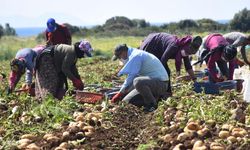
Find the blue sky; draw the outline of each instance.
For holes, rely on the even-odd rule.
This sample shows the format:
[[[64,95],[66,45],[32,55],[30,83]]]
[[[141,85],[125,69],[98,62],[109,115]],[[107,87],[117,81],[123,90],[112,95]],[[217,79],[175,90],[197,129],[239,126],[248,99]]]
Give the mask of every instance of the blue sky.
[[[0,24],[10,23],[11,26],[16,27],[44,27],[46,24],[46,20],[51,17],[55,18],[58,23],[68,23],[79,26],[100,25],[104,24],[107,19],[116,16],[124,16],[130,19],[144,19],[148,22],[159,23],[164,23],[182,20],[183,19],[196,19],[209,18],[215,20],[228,20],[233,18],[234,14],[245,8],[250,9],[250,0],[1,0],[0,19]]]

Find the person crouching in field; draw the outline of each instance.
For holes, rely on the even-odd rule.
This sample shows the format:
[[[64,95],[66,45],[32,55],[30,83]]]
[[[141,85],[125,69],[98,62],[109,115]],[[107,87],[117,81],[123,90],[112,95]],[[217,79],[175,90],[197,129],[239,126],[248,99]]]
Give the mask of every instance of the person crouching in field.
[[[183,38],[178,38],[177,36],[165,33],[151,33],[145,38],[141,44],[140,49],[141,49],[148,52],[153,54],[154,55],[160,60],[167,72],[170,78],[170,76],[171,72],[169,68],[167,63],[169,59],[175,59],[176,74],[178,78],[179,75],[180,77],[180,71],[182,62],[182,58],[183,59],[186,71],[187,71],[191,78],[191,79],[195,80],[196,78],[195,76],[190,62],[189,55],[195,54],[199,48],[202,42],[201,36],[197,36],[193,38],[190,36],[186,36]],[[168,91],[169,95],[172,95],[171,87],[170,86],[170,81],[169,84]]]
[[[212,82],[221,82],[227,80],[231,80],[233,79],[233,75],[236,63],[236,59],[235,58],[237,54],[237,51],[235,47],[229,44],[226,40],[221,34],[217,33],[212,33],[203,38],[203,43],[198,53],[199,60],[201,63],[204,59],[206,61],[207,69],[208,69],[209,81]],[[227,63],[227,62],[229,62],[229,69]],[[217,67],[216,67],[216,63],[217,65]],[[219,70],[216,69],[218,68]]]
[[[113,61],[118,59],[125,63],[124,64],[123,68],[119,71],[118,76],[124,75],[124,74],[128,75],[119,92],[112,98],[111,102],[115,103],[122,99],[122,101],[128,102],[138,106],[144,106],[144,111],[149,112],[154,111],[157,107],[158,98],[165,94],[167,92],[169,80],[169,77],[167,72],[162,64],[159,59],[153,55],[147,52],[138,49],[132,48],[128,48],[125,43],[117,46],[114,51],[114,55],[112,59]],[[130,90],[131,88],[132,86],[132,90]]]
[[[26,70],[25,84],[22,88],[23,90],[27,90],[28,92],[31,88],[31,85],[34,72],[34,68],[35,58],[37,57],[37,53],[30,48],[26,48],[22,49],[17,52],[15,57],[10,63],[11,70],[9,80],[9,85],[7,94],[8,94],[12,93],[15,88],[21,77],[25,72]]]
[[[223,36],[227,41],[228,43],[237,48],[239,47],[240,49],[241,54],[244,61],[244,62],[250,66],[250,63],[247,58],[246,53],[246,48],[245,50],[246,45],[250,44],[250,35],[248,35],[248,36],[243,33],[239,32],[232,32],[228,33],[223,35]],[[238,59],[236,59],[236,63],[241,66],[245,64],[244,63]]]
[[[68,77],[72,82],[74,87],[78,90],[83,90],[84,84],[81,79],[76,67],[76,63],[79,58],[83,58],[86,55],[91,58],[91,51],[93,50],[91,46],[89,41],[83,40],[74,44],[75,45],[58,44],[54,46],[47,47],[42,53],[37,60],[36,75],[36,94],[37,98],[42,99],[49,93],[53,95],[56,99],[62,99],[68,87],[67,82]]]

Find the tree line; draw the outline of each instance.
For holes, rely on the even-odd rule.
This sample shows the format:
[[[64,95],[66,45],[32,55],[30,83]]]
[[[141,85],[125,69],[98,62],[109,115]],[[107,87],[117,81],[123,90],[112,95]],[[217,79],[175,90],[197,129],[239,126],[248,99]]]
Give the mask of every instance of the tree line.
[[[133,36],[144,36],[150,33],[155,32],[167,32],[172,34],[185,33],[187,34],[195,32],[200,32],[198,33],[207,32],[224,32],[232,30],[237,31],[246,32],[250,31],[250,10],[244,7],[244,9],[235,14],[232,20],[227,23],[223,24],[208,18],[205,18],[197,20],[187,19],[176,22],[167,23],[160,26],[152,25],[148,22],[143,19],[130,19],[126,17],[122,16],[116,16],[109,19],[102,25],[98,25],[91,28],[81,27],[75,26],[65,22],[65,24],[69,29],[72,35],[81,36],[119,36],[123,35],[128,36],[128,35]],[[4,35],[16,35],[15,31],[7,22],[4,29],[0,24],[0,37]],[[40,40],[44,38],[43,32],[37,36],[37,40]]]
[[[11,24],[7,23],[6,23],[4,28],[0,23],[0,38],[5,35],[10,36],[8,35],[12,35],[15,36],[16,34],[16,32],[14,28],[9,25]]]
[[[185,33],[187,34],[195,32],[201,33],[206,32],[218,32],[235,31],[246,32],[250,31],[250,10],[248,10],[245,7],[244,9],[235,14],[232,20],[227,23],[220,23],[211,19],[205,18],[197,20],[187,19],[176,22],[167,23],[160,26],[152,25],[148,22],[143,19],[130,19],[126,17],[122,16],[116,16],[109,19],[102,25],[98,25],[91,28],[73,26],[67,23],[65,24],[73,35],[86,36],[119,36],[123,35],[138,36],[145,36],[153,32],[167,32],[173,34]]]

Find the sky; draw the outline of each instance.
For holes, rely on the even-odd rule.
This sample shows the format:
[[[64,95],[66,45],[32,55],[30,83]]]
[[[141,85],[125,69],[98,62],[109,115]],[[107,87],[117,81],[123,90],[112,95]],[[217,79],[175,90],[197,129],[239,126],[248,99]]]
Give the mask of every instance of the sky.
[[[176,22],[185,19],[195,19],[209,18],[215,20],[229,20],[233,18],[234,14],[245,8],[250,9],[250,0],[0,0],[1,5],[0,14],[0,24],[5,26],[5,23],[9,23],[13,27],[45,27],[48,18],[54,18],[57,23],[68,23],[72,25],[80,26],[101,25],[105,23],[105,21],[115,16],[124,16],[130,19],[144,19],[150,23],[163,23]]]

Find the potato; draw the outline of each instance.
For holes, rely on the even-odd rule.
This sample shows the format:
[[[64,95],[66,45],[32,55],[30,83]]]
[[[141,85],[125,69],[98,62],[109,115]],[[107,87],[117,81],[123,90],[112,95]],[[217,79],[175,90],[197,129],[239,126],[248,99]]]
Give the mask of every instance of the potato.
[[[189,136],[187,133],[183,132],[181,133],[177,136],[177,140],[180,141],[185,141]]]
[[[204,143],[205,142],[203,142],[200,140],[199,140],[195,142],[193,146],[193,149],[191,150],[207,150],[207,148]]]
[[[187,127],[187,126],[184,128],[184,132],[188,134],[189,135],[191,135],[197,131],[193,130],[189,130]]]
[[[196,123],[195,122],[191,122],[187,124],[187,128],[190,130],[195,130],[196,131],[200,130],[200,126]]]
[[[30,144],[26,147],[26,148],[30,150],[40,150],[40,147],[38,146],[34,143]]]
[[[67,149],[69,146],[70,145],[66,142],[64,142],[60,144],[59,147],[63,149]]]
[[[166,134],[166,135],[161,137],[161,138],[165,143],[169,143],[173,140],[171,134]]]
[[[85,135],[87,136],[91,136],[94,132],[94,128],[91,126],[87,126],[83,127],[84,132],[85,130]]]
[[[50,136],[52,137],[48,137],[47,140],[49,143],[55,143],[59,141],[61,139],[55,136]]]
[[[213,141],[210,145],[210,149],[213,150],[225,150],[225,149],[222,144],[214,142]]]
[[[241,128],[233,128],[232,133],[233,136],[238,137],[245,137],[243,136],[247,135],[247,131],[245,129]]]
[[[232,143],[238,142],[237,141],[237,140],[234,136],[230,136],[226,139],[229,141]]]
[[[223,124],[221,128],[223,130],[231,131],[233,126],[229,124]]]
[[[30,144],[32,141],[33,140],[27,139],[22,139],[18,141],[19,144],[26,143]]]
[[[201,147],[205,144],[200,140],[199,140],[195,142],[193,146],[193,148],[197,147]]]
[[[173,150],[180,150],[185,148],[185,146],[184,145],[180,143],[181,144],[176,145]]]
[[[53,134],[45,134],[43,137],[43,139],[48,140],[46,139],[53,136]]]
[[[225,139],[230,136],[230,135],[229,131],[220,131],[219,133],[219,137],[223,139]]]
[[[162,134],[166,134],[169,129],[169,127],[163,127],[162,126],[161,131]]]
[[[29,145],[29,143],[21,143],[16,147],[19,149],[24,149],[28,146],[26,145]]]
[[[21,138],[22,139],[27,139],[34,140],[38,137],[36,135],[30,134],[24,134],[26,135],[22,135]]]
[[[71,134],[67,131],[65,131],[64,133],[63,131],[62,138],[62,139],[66,139],[65,140],[69,139],[70,135]]]
[[[82,115],[80,115],[76,117],[75,121],[77,122],[81,121],[82,123],[84,120],[84,116]]]

